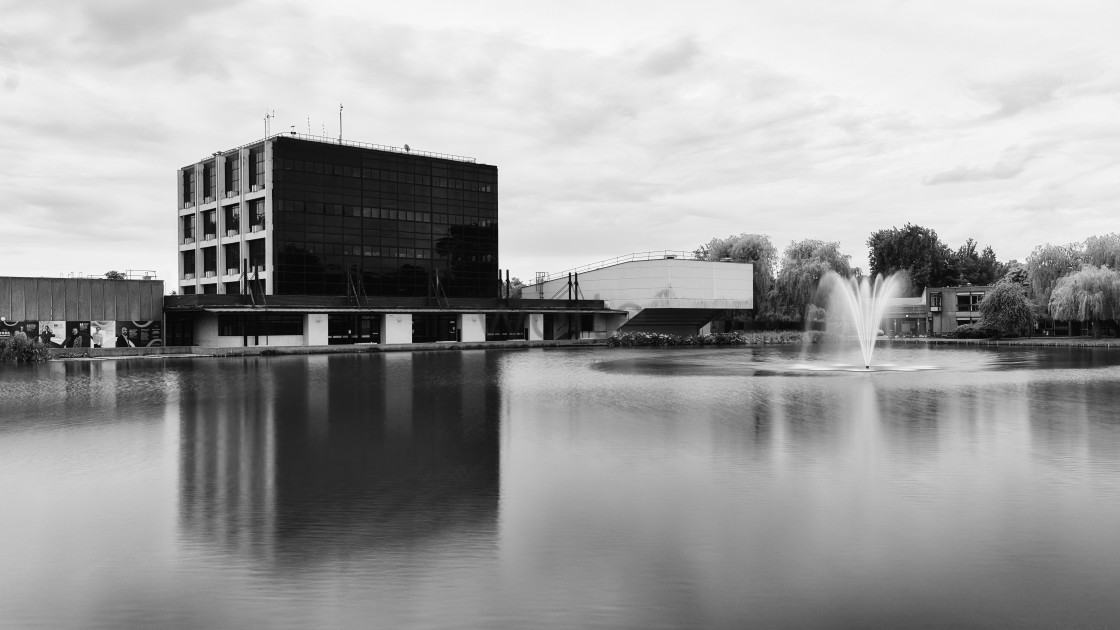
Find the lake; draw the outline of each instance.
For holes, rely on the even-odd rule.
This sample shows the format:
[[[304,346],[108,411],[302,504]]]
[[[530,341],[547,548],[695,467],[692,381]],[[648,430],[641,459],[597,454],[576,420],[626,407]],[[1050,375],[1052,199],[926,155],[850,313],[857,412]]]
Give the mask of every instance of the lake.
[[[0,368],[0,626],[18,628],[217,627],[554,628],[1115,627],[1120,603],[1120,351],[1088,348],[964,348],[912,345],[876,349],[876,372],[848,371],[860,359],[854,346],[675,349],[523,349],[338,355],[57,362]]]

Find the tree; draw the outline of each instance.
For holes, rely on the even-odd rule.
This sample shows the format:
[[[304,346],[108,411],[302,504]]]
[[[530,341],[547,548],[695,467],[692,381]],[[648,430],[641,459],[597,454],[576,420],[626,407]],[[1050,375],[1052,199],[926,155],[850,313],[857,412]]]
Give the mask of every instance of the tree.
[[[104,275],[106,279],[115,280],[123,280],[127,279],[125,274],[118,271],[112,270],[105,273]]]
[[[997,336],[1019,334],[1023,329],[1032,327],[1034,318],[1031,303],[1025,287],[1005,279],[995,284],[991,290],[984,297],[979,306],[982,326],[997,330]]]
[[[981,253],[977,253],[977,243],[970,237],[950,258],[951,275],[957,284],[990,285],[998,281],[1003,274],[1005,268],[998,260],[994,252],[990,246],[985,247]]]
[[[525,285],[521,279],[517,277],[512,277],[510,280],[510,298],[519,299],[522,297],[522,290]]]
[[[714,238],[706,244],[697,248],[694,252],[697,258],[710,261],[718,261],[728,259],[738,262],[749,262],[753,264],[753,291],[756,313],[768,310],[778,261],[778,253],[768,236],[760,234],[743,233],[738,235],[730,235],[726,239]]]
[[[1088,237],[1084,243],[1082,259],[1082,264],[1100,267],[1106,266],[1112,269],[1120,269],[1120,234],[1112,233],[1105,235]]]
[[[868,239],[870,275],[872,279],[900,271],[908,271],[916,295],[928,286],[945,286],[951,279],[951,262],[952,252],[940,240],[934,230],[907,223],[904,228],[883,229],[873,233]]]
[[[1045,308],[1049,304],[1052,290],[1059,278],[1077,271],[1081,266],[1082,253],[1079,244],[1059,245],[1047,244],[1036,247],[1026,261],[1032,290],[1037,304]]]
[[[1120,317],[1120,273],[1105,267],[1098,267],[1087,265],[1077,272],[1059,278],[1053,287],[1048,304],[1051,315],[1058,320],[1068,320],[1089,321],[1093,322],[1094,338],[1101,338],[1101,320],[1114,320]]]
[[[850,257],[839,252],[839,242],[828,242],[812,239],[807,239],[797,242],[791,242],[784,252],[776,283],[779,302],[781,306],[793,312],[804,322],[811,306],[824,307],[824,303],[818,303],[817,291],[821,280],[829,270],[846,277],[851,275]]]
[[[1027,266],[1015,260],[1010,260],[1004,267],[1004,273],[1003,277],[1000,281],[1010,282],[1021,286],[1026,289],[1029,289],[1031,285],[1029,272]]]

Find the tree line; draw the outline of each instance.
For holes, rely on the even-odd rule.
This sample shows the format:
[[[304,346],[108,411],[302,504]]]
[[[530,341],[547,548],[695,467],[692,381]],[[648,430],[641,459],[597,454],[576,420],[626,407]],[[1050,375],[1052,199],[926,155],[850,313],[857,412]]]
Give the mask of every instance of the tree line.
[[[996,334],[1016,334],[1036,327],[1051,328],[1056,321],[1088,322],[1098,338],[1106,324],[1112,328],[1120,317],[1120,234],[1089,237],[1081,243],[1037,246],[1025,262],[999,260],[990,245],[982,248],[971,238],[954,250],[941,241],[934,229],[911,224],[874,231],[867,240],[869,278],[902,273],[905,296],[918,296],[928,287],[976,285],[993,287],[981,304],[982,326]],[[830,270],[848,278],[865,276],[863,269],[852,265],[851,257],[840,252],[839,243],[810,239],[789,243],[780,256],[768,235],[747,233],[712,239],[694,250],[697,259],[754,263],[754,312],[744,316],[746,326],[754,328],[791,328],[823,317],[824,300],[817,290],[824,275]]]

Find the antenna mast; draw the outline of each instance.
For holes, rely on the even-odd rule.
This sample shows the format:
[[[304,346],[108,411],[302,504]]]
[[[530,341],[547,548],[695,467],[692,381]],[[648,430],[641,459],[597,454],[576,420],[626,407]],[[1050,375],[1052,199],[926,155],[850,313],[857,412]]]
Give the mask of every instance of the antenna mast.
[[[339,129],[339,140],[341,143],[342,137],[342,118],[343,106],[340,102],[339,115],[340,124]]]
[[[270,114],[267,110],[264,117],[265,133],[265,138],[268,138],[270,134],[270,120],[276,117],[274,109]]]

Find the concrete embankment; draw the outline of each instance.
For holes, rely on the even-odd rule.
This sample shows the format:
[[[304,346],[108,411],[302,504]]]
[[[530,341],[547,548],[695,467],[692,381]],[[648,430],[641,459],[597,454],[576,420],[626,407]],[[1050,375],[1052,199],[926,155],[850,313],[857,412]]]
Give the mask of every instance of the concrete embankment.
[[[1008,339],[961,339],[939,338],[908,338],[880,339],[877,343],[886,345],[895,344],[918,344],[972,346],[988,346],[1011,347],[1019,346],[1030,347],[1087,347],[1120,349],[1120,338],[1105,338],[1097,339],[1090,337],[1027,337]]]
[[[576,340],[555,340],[533,341],[520,340],[479,342],[450,342],[395,344],[365,344],[326,346],[266,346],[219,348],[212,348],[196,346],[178,346],[143,348],[116,348],[50,349],[51,360],[106,360],[136,358],[172,358],[332,354],[433,351],[454,351],[484,349],[583,347],[606,346],[606,339],[580,339]]]

